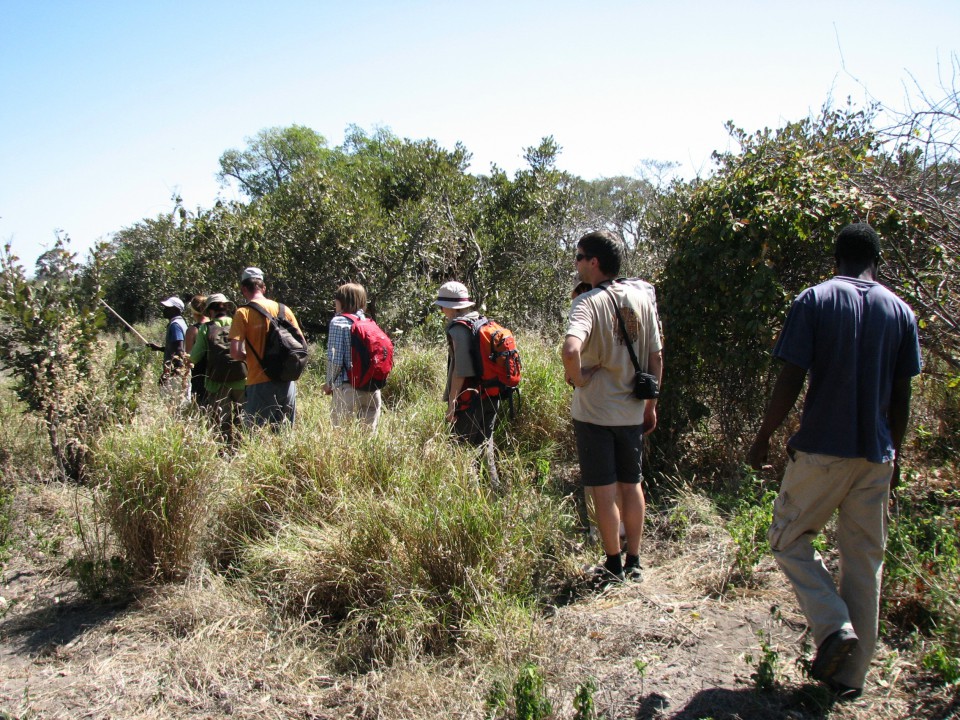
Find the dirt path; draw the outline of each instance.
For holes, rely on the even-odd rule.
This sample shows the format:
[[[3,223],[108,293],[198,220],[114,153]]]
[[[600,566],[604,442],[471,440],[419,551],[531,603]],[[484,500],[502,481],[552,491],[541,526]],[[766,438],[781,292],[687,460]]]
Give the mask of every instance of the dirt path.
[[[564,608],[553,621],[556,636],[569,642],[560,642],[564,676],[572,678],[599,677],[598,705],[612,718],[818,718],[822,717],[879,718],[910,717],[910,709],[901,694],[878,687],[857,703],[832,707],[827,694],[817,685],[805,679],[797,662],[805,626],[794,606],[790,592],[774,568],[760,570],[762,591],[744,592],[734,600],[698,596],[672,582],[676,564],[649,569],[642,585],[615,589],[594,600]],[[761,634],[776,665],[777,690],[759,693],[752,678],[764,654],[761,648]]]

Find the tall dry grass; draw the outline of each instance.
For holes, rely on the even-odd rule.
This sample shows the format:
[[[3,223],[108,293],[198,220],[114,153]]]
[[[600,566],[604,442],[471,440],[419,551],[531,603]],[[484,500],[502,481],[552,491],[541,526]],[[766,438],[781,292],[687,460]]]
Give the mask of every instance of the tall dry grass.
[[[508,441],[501,450],[501,474],[508,489],[503,495],[492,493],[475,469],[475,450],[450,441],[436,379],[442,377],[443,354],[433,347],[400,351],[386,410],[377,435],[358,427],[333,429],[324,399],[310,396],[293,431],[254,437],[242,445],[226,476],[211,555],[253,584],[261,598],[282,613],[316,621],[338,638],[339,658],[357,667],[449,650],[462,641],[487,637],[492,626],[529,621],[530,614],[564,583],[573,532],[572,506],[563,498],[543,490],[538,466],[518,452],[522,442]],[[413,390],[410,378],[434,378]],[[501,431],[510,439],[513,425]]]
[[[203,423],[184,417],[159,412],[105,430],[97,439],[90,466],[96,522],[105,524],[129,575],[135,583],[167,582],[184,577],[194,559],[206,527],[212,492],[216,490],[223,465],[213,433]],[[100,548],[97,554],[106,557],[105,548]]]

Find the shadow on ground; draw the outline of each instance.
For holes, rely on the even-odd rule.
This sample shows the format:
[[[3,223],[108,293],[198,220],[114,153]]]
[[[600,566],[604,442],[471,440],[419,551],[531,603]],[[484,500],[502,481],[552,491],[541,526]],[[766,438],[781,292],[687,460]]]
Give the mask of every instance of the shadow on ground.
[[[78,599],[56,602],[32,611],[17,615],[0,622],[0,637],[8,639],[16,653],[33,656],[49,654],[76,641],[86,632],[112,620],[123,613],[129,605],[128,601],[110,604],[96,604],[85,600]]]
[[[652,694],[643,700],[636,714],[636,720],[704,720],[708,718],[715,720],[782,720],[785,716],[798,720],[823,720],[829,716],[830,709],[834,701],[826,690],[816,685],[805,685],[798,688],[782,689],[764,693],[751,689],[734,690],[723,688],[706,689],[698,693],[682,708],[673,712],[667,707],[668,701],[662,695]]]

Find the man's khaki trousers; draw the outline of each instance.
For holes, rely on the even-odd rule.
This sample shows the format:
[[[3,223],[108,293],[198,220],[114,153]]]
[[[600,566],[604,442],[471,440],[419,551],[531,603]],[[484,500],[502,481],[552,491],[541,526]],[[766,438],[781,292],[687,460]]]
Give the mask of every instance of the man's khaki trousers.
[[[843,458],[790,450],[791,457],[786,468],[768,536],[774,557],[792,585],[818,647],[827,636],[842,628],[852,626],[859,639],[858,647],[833,679],[850,687],[862,688],[877,641],[880,586],[887,529],[887,508],[893,463],[878,464],[859,458]],[[839,582],[835,584],[820,555],[811,544],[835,511],[839,510],[836,535],[840,560]]]

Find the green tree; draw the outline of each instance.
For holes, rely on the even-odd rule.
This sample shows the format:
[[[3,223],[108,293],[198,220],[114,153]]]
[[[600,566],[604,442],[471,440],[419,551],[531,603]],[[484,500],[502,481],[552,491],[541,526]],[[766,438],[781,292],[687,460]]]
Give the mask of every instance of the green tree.
[[[545,137],[539,145],[527,148],[524,156],[530,168],[515,173],[512,179],[496,167],[480,181],[476,238],[480,253],[473,268],[465,274],[467,282],[495,316],[515,326],[536,328],[551,333],[557,333],[569,303],[569,293],[572,286],[572,250],[584,225],[576,201],[576,177],[558,169],[556,165],[561,149],[552,137]]]
[[[28,279],[22,266],[7,244],[0,259],[0,367],[13,372],[17,396],[43,419],[57,468],[63,476],[75,480],[82,480],[85,461],[84,435],[86,428],[83,420],[88,400],[85,390],[98,329],[104,319],[95,304],[96,299],[85,292],[81,268],[67,248],[68,239],[59,237],[54,248],[43,255],[38,263],[36,279]]]
[[[200,279],[199,264],[192,259],[192,243],[188,232],[191,220],[189,213],[177,202],[172,211],[150,219],[145,219],[115,233],[112,239],[96,248],[94,261],[97,265],[104,288],[105,301],[131,322],[156,316],[159,312],[159,300],[174,294],[181,295],[198,286]]]
[[[332,310],[332,293],[341,282],[354,281],[364,283],[373,302],[372,309],[388,327],[406,328],[422,319],[425,287],[430,277],[444,275],[458,257],[454,239],[461,230],[460,213],[471,204],[473,180],[465,171],[469,156],[461,145],[448,152],[432,140],[416,141],[400,139],[384,128],[368,134],[355,127],[350,129],[343,145],[299,169],[281,187],[251,203],[244,232],[261,236],[255,243],[267,246],[261,265],[279,295],[296,308],[308,327],[324,328]]]
[[[242,192],[252,199],[262,197],[277,189],[305,164],[323,155],[326,147],[326,139],[309,128],[298,125],[286,127],[276,127],[262,130],[247,140],[246,150],[230,149],[221,154],[219,179],[223,184],[233,180],[237,182]]]
[[[751,135],[730,125],[730,133],[740,145],[740,152],[717,155],[718,171],[692,189],[670,238],[670,256],[657,292],[669,350],[669,382],[665,383],[664,424],[674,431],[706,430],[725,450],[723,459],[735,466],[745,439],[752,431],[768,392],[769,352],[794,294],[832,274],[832,241],[841,226],[869,215],[862,196],[852,180],[872,164],[877,146],[869,112],[825,109],[820,116],[792,123],[777,131],[764,130]],[[676,438],[664,433],[666,442],[676,442]]]

